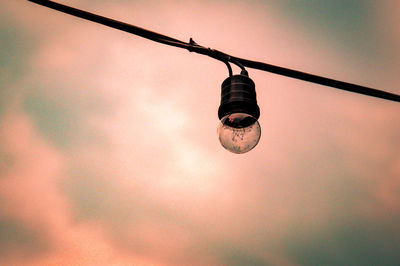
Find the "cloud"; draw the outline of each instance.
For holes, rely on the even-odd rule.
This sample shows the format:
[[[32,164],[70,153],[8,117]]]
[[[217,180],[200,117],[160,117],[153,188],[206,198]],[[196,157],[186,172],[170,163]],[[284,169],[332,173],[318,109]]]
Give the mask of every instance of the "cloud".
[[[389,235],[397,221],[398,201],[397,193],[399,156],[398,150],[399,114],[396,104],[256,71],[249,71],[256,84],[261,114],[262,137],[260,143],[252,152],[239,156],[226,152],[218,143],[216,132],[220,85],[227,73],[224,65],[202,56],[168,47],[37,7],[23,7],[22,11],[9,19],[9,24],[17,25],[21,35],[35,43],[31,57],[15,63],[20,76],[13,87],[14,79],[5,75],[4,87],[19,88],[15,94],[3,96],[7,104],[1,122],[1,173],[0,186],[1,230],[9,235],[0,242],[12,246],[14,253],[4,257],[9,264],[58,265],[84,264],[89,265],[129,264],[158,265],[231,265],[256,264],[289,265],[317,263],[368,262],[360,254],[367,251],[375,259],[387,258],[386,263],[396,259],[395,235]],[[343,57],[342,51],[330,46],[311,31],[306,34],[270,6],[257,3],[181,3],[173,2],[148,4],[127,2],[90,5],[100,13],[184,39],[192,37],[200,43],[241,56],[329,76],[376,85],[397,84],[397,76],[380,81],[380,72],[375,73],[351,56]],[[22,4],[1,4],[14,13]],[[9,43],[16,43],[12,36],[6,38]],[[33,254],[29,257],[18,258],[20,254]]]

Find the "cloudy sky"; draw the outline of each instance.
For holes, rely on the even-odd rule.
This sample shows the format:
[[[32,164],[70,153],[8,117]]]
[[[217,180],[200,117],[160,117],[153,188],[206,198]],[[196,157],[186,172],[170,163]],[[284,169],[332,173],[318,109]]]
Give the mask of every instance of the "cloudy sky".
[[[250,76],[255,82],[261,114],[262,136],[257,148],[240,156],[228,152],[219,144],[216,132],[221,82],[228,76],[225,65],[215,60],[180,49],[169,47],[41,7],[25,0],[0,1],[0,264],[9,265],[368,265],[398,265],[400,257],[400,104],[337,90],[248,68]],[[400,94],[400,58],[399,1],[304,1],[197,1],[59,0],[63,3],[188,41],[190,37],[200,44],[235,55],[380,89]]]

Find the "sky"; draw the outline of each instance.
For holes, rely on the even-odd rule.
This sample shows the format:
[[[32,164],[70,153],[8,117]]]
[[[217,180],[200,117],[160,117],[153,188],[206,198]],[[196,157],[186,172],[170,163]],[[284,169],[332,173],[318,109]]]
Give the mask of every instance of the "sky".
[[[5,265],[399,265],[400,259],[400,107],[398,103],[338,90],[248,68],[249,75],[255,83],[260,110],[261,140],[252,151],[239,155],[228,152],[219,144],[217,132],[221,82],[229,75],[225,65],[211,58],[155,43],[145,39],[66,15],[24,0],[0,1],[0,264]],[[168,35],[186,41],[192,38],[198,43],[236,56],[295,69],[400,94],[400,36],[399,23],[400,5],[399,1],[301,1],[194,1],[60,0],[59,2]],[[233,66],[234,74],[241,71]]]

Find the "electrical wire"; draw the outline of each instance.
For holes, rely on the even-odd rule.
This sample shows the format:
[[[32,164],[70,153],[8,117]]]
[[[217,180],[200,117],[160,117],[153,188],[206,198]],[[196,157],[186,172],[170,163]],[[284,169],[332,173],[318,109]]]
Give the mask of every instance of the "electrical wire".
[[[232,69],[228,61],[224,61],[224,62],[226,65],[228,69],[229,75],[229,77],[232,77],[233,73],[232,74]]]
[[[293,78],[310,82],[331,87],[343,90],[361,94],[375,97],[379,98],[393,101],[400,102],[400,96],[392,93],[380,90],[359,85],[328,78],[307,73],[299,71],[264,63],[233,57],[237,60],[242,63],[246,67],[265,71]]]
[[[61,4],[48,0],[27,0],[29,1],[65,13],[107,26],[116,29],[130,33],[163,44],[185,49],[189,51],[208,56],[223,62],[227,65],[230,77],[232,74],[232,69],[228,62],[238,65],[244,72],[246,67],[256,69],[297,79],[331,87],[343,90],[384,99],[393,101],[400,102],[400,96],[392,93],[363,86],[324,77],[299,71],[260,62],[254,61],[232,56],[217,50],[205,47],[198,44],[191,38],[188,43],[168,36],[132,25],[78,9]]]

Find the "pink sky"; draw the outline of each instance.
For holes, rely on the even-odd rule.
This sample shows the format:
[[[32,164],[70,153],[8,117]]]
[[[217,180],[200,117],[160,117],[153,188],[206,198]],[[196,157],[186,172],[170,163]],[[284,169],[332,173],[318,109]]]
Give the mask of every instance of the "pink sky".
[[[378,228],[386,233],[375,242],[373,233],[364,245],[380,251],[376,258],[396,248],[390,245],[400,233],[398,227],[400,204],[400,104],[350,93],[249,69],[250,77],[255,81],[261,116],[262,136],[257,148],[243,155],[230,154],[220,146],[216,133],[220,86],[228,74],[225,65],[209,58],[166,46],[46,9],[25,1],[9,1],[0,3],[3,29],[13,28],[10,40],[18,44],[10,54],[0,55],[0,59],[14,58],[18,74],[16,79],[11,78],[12,67],[1,65],[3,90],[0,129],[0,230],[5,234],[0,240],[0,264],[15,265],[306,265],[305,254],[322,252],[326,263],[335,265],[335,257],[347,243],[326,241],[328,253],[318,248],[301,251],[316,238],[323,242],[337,232],[354,237],[345,233],[348,227],[369,232]],[[323,34],[308,26],[306,19],[293,18],[271,2],[177,1],[102,1],[64,0],[63,3],[130,23],[187,41],[191,37],[199,43],[231,54],[390,91],[400,94],[399,79],[400,38],[397,20],[400,5],[395,1],[385,1],[371,9],[368,17],[384,39],[383,47],[390,57],[377,57],[375,64],[360,51],[342,49],[340,43],[327,41],[336,31]],[[383,247],[378,244],[382,242],[390,243]]]

